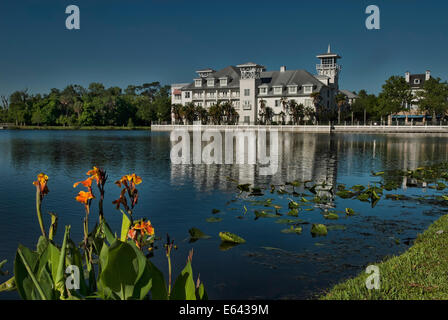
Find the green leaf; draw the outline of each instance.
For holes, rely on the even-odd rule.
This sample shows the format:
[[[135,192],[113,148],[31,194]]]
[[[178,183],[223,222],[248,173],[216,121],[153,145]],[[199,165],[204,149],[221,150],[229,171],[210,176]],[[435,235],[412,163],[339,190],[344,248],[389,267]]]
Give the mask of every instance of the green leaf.
[[[7,263],[7,260],[4,260],[0,262],[0,275],[4,276],[8,274],[7,272],[2,270],[3,266]]]
[[[208,300],[208,297],[204,286],[201,282],[198,288],[196,288],[196,299],[199,300]]]
[[[311,228],[311,234],[315,236],[326,236],[328,232],[326,226],[323,224],[313,224]]]
[[[15,278],[13,277],[11,278],[5,282],[1,284],[0,285],[0,292],[7,292],[17,290],[17,288],[15,282]]]
[[[39,255],[36,253],[21,245],[19,245],[16,256],[15,260],[14,269],[15,280],[19,294],[25,300],[32,300],[36,298],[44,300],[47,300],[48,298],[44,293],[34,273],[36,267],[38,263]]]
[[[190,235],[190,242],[194,242],[200,239],[208,239],[212,237],[202,232],[200,229],[193,227],[188,231]]]
[[[346,208],[345,211],[346,215],[348,216],[352,216],[356,213],[355,212],[352,208]]]
[[[133,296],[134,286],[136,283],[141,272],[137,255],[135,251],[130,244],[116,240],[107,250],[104,245],[100,254],[100,261],[102,270],[100,276],[101,287],[103,288],[105,294],[107,295],[110,290],[111,294],[116,296],[123,300],[129,299]]]
[[[191,263],[192,262],[188,261],[185,267],[174,283],[173,289],[170,296],[170,300],[196,300],[196,293],[192,270]]]
[[[120,240],[123,242],[125,242],[127,238],[130,226],[131,226],[131,222],[127,215],[122,211],[123,217],[122,215],[122,220],[121,235]]]
[[[66,226],[65,228],[65,232],[62,246],[60,255],[59,260],[56,276],[54,280],[55,282],[55,288],[60,292],[62,297],[64,295],[65,287],[64,275],[65,271],[65,262],[67,247],[67,243],[69,236],[70,230],[70,226]]]
[[[109,245],[111,245],[116,239],[113,233],[110,228],[105,219],[103,219],[101,223],[100,229],[104,234]]]
[[[168,298],[167,286],[166,285],[165,279],[162,272],[157,268],[149,261],[148,262],[148,263],[152,277],[151,299],[156,300],[167,300]]]
[[[289,234],[301,234],[302,232],[302,227],[298,226],[299,227],[290,226],[292,227],[281,230],[282,233]]]
[[[325,215],[324,216],[325,219],[332,220],[337,220],[339,217],[336,213],[330,212]]]
[[[219,236],[223,242],[227,242],[239,244],[247,242],[244,239],[232,233],[228,232],[219,232]]]

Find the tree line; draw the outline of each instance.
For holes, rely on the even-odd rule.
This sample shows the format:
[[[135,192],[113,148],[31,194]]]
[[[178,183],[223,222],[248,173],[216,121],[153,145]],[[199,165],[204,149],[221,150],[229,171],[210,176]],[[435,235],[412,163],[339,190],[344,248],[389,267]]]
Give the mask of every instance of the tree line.
[[[17,125],[75,126],[148,126],[154,121],[170,121],[171,105],[170,86],[162,86],[158,81],[141,85],[130,85],[124,90],[118,87],[106,88],[102,83],[92,83],[86,88],[79,85],[69,85],[62,90],[52,88],[48,94],[30,94],[27,90],[15,91],[9,97],[1,96],[0,122],[13,123]]]

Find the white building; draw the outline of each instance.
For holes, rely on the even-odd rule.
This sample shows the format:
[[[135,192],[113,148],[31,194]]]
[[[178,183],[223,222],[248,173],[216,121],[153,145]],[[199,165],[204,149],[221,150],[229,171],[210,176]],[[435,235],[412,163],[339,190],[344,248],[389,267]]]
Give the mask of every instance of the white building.
[[[425,82],[431,78],[431,73],[428,69],[424,74],[411,74],[408,72],[405,73],[405,78],[406,82],[410,85],[411,91],[413,98],[411,104],[406,106],[409,111],[413,112],[417,112],[418,110],[418,99],[417,94],[419,91],[423,91],[423,87]]]
[[[264,100],[266,107],[271,107],[276,115],[284,110],[280,99],[285,98],[289,101],[293,100],[297,103],[309,107],[315,107],[311,94],[316,91],[320,93],[319,105],[326,109],[336,108],[335,97],[339,90],[338,84],[341,67],[336,61],[342,57],[332,52],[329,44],[327,53],[321,54],[317,56],[321,63],[316,65],[317,75],[313,75],[305,70],[287,70],[285,66],[281,67],[279,71],[267,71],[264,66],[251,62],[227,67],[218,71],[209,68],[196,71],[198,75],[191,83],[174,84],[171,86],[172,104],[186,104],[192,102],[196,105],[207,108],[221,101],[230,101],[239,114],[239,123],[256,123],[258,117],[260,100]]]

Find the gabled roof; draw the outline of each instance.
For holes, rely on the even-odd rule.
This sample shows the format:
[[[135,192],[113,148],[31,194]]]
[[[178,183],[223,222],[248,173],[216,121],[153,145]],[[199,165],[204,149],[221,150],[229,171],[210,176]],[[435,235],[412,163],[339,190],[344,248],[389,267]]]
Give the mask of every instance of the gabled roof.
[[[240,72],[238,68],[234,66],[229,66],[225,68],[220,70],[213,73],[212,78],[216,78],[227,77],[228,81],[227,86],[224,87],[227,88],[239,88],[239,86]],[[182,90],[189,90],[197,88],[200,88],[195,86],[194,82],[193,82],[188,85],[182,88]],[[201,88],[209,88],[206,83],[204,84],[203,84]],[[219,83],[214,87],[220,87]]]
[[[348,90],[339,90],[339,92],[343,93],[347,98],[351,99],[358,98],[358,95],[357,95],[352,92]]]
[[[304,94],[303,89],[303,85],[312,85],[314,90],[320,91],[325,85],[311,74],[305,70],[288,70],[281,72],[282,71],[277,71],[261,72],[261,80],[263,84],[267,84],[269,87],[282,86],[293,86],[297,85],[299,88],[297,95]],[[269,90],[268,93],[269,96]]]

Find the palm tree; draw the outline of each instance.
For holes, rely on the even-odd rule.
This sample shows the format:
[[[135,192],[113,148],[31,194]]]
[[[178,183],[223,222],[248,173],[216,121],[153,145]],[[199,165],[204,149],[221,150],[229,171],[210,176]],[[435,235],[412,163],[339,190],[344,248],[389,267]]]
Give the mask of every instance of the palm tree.
[[[294,124],[300,124],[301,120],[305,117],[304,108],[303,104],[298,104],[294,101],[290,101],[289,106],[290,114],[292,118]]]
[[[195,121],[197,120],[196,108],[193,102],[189,102],[191,103],[187,103],[182,109],[182,114],[184,119],[187,124],[191,124]]]
[[[281,105],[282,103],[283,110],[285,113],[286,114],[290,113],[289,112],[289,107],[288,98],[286,97],[281,97],[280,100]]]
[[[197,118],[201,121],[201,124],[207,124],[208,120],[208,111],[204,108],[201,106],[197,106],[195,111],[196,111]]]
[[[310,93],[310,97],[312,98],[315,109],[315,113],[318,114],[319,112],[319,103],[320,103],[322,98],[319,91],[318,91]]]
[[[339,92],[335,97],[335,101],[337,105],[338,109],[338,124],[340,124],[340,119],[341,109],[346,103],[347,98],[346,95],[341,92]]]
[[[266,107],[265,110],[264,115],[264,119],[267,124],[271,124],[272,123],[273,115],[274,117],[274,112],[272,108],[270,107]]]
[[[260,99],[262,100],[259,100],[260,109],[259,112],[259,119],[258,121],[263,124],[264,124],[265,118],[266,104],[266,100]]]
[[[179,124],[177,123],[183,124],[182,117],[182,112],[183,106],[180,104],[173,104],[171,108],[171,111],[174,117],[174,124]]]
[[[219,102],[217,104],[213,104],[209,109],[208,111],[210,120],[212,121],[212,123],[216,125],[220,125],[223,117],[222,114],[223,114],[221,106]]]

